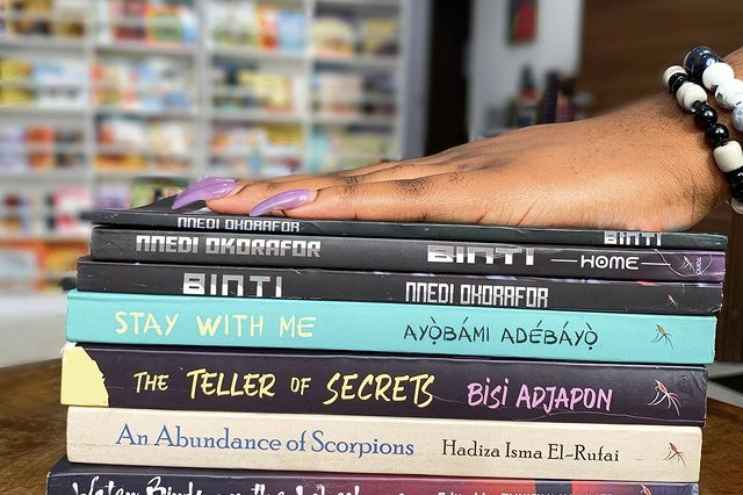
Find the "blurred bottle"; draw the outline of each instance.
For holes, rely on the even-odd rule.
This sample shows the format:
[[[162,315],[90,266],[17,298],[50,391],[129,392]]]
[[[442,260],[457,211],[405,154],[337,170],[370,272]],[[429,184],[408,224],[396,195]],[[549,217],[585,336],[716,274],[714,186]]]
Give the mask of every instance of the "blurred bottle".
[[[543,93],[538,106],[538,110],[537,123],[543,124],[548,123],[553,123],[557,121],[557,114],[558,100],[560,96],[560,75],[555,71],[549,71],[546,75],[546,79]]]
[[[527,65],[522,68],[520,77],[519,92],[512,101],[510,107],[508,123],[509,127],[523,127],[535,124],[537,122],[539,106],[539,100],[536,88],[533,70],[531,66]]]

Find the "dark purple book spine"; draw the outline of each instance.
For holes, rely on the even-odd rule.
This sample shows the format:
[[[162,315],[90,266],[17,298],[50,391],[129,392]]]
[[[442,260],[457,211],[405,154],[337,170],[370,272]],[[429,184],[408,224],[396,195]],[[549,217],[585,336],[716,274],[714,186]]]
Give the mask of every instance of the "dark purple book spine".
[[[185,469],[78,464],[71,464],[62,458],[53,468],[48,478],[47,495],[228,495],[388,495],[392,494],[409,495],[507,495],[698,495],[698,486],[694,483],[652,483],[632,482],[508,479],[492,479],[336,474],[229,470]]]
[[[459,358],[409,357],[386,355],[355,355],[335,353],[214,351],[197,348],[135,347],[82,344],[83,348],[99,369],[108,395],[107,406],[124,408],[383,416],[433,418],[673,425],[703,425],[705,417],[706,373],[704,367],[604,364]],[[77,386],[76,377],[93,369],[89,366],[75,368],[80,361],[65,358],[63,366],[63,394]],[[71,401],[68,405],[89,405]]]
[[[652,249],[596,248],[572,246],[486,243],[472,243],[401,239],[337,237],[286,236],[228,233],[130,230],[98,227],[92,232],[91,259],[103,261],[132,261],[157,263],[246,265],[300,268],[329,268],[381,271],[505,275],[529,275],[551,277],[704,282],[719,282],[723,280],[725,269],[725,253],[717,251],[664,251]]]

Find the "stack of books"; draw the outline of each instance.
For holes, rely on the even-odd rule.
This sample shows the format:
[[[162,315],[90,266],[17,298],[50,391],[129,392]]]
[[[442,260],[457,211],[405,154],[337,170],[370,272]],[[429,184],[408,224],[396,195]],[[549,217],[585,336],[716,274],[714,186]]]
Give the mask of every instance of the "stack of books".
[[[141,209],[95,211],[90,257],[79,262],[78,290],[70,293],[61,401],[69,407],[66,457],[50,474],[48,495],[109,493],[188,494],[515,494],[696,494],[706,405],[706,364],[713,360],[715,316],[721,305],[726,238],[704,234],[506,228],[487,226],[318,221],[214,215],[200,205],[173,211],[171,197]]]

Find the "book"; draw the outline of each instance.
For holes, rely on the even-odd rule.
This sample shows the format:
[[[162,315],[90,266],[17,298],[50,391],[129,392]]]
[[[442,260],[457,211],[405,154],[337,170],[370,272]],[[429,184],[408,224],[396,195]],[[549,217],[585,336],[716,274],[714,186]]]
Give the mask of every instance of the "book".
[[[274,234],[397,238],[404,239],[433,239],[454,241],[551,244],[640,247],[674,249],[711,250],[725,251],[728,239],[721,235],[677,232],[657,232],[575,229],[544,229],[481,225],[382,222],[360,221],[301,220],[271,217],[250,217],[246,215],[230,215],[214,213],[207,209],[203,201],[175,210],[171,209],[175,197],[168,197],[146,206],[130,209],[101,209],[85,212],[82,218],[97,224],[159,229],[173,229]]]
[[[668,483],[558,480],[450,478],[423,476],[396,476],[299,472],[285,472],[117,466],[113,465],[72,464],[64,457],[52,469],[48,477],[47,495],[139,494],[177,494],[200,495],[240,494],[251,495],[363,495],[367,494],[422,495],[506,495],[510,494],[549,495],[698,495],[698,485],[694,483]]]
[[[500,275],[527,275],[556,277],[631,280],[722,282],[725,271],[725,253],[718,251],[664,251],[652,249],[611,248],[524,244],[470,243],[410,239],[297,236],[210,232],[191,232],[121,229],[98,227],[92,231],[91,258],[100,261],[128,261],[132,262],[266,266],[300,268],[316,268]]]
[[[69,291],[66,333],[68,341],[122,344],[182,345],[331,350],[458,355],[644,363],[705,364],[713,361],[716,319],[710,316],[651,315],[509,309],[380,303],[226,298],[117,294]]]
[[[534,478],[633,481],[698,482],[701,448],[701,428],[688,426],[664,426],[428,419],[288,414],[185,411],[83,407],[73,406],[68,409],[67,456],[71,462],[154,466],[316,471],[344,473],[399,474],[450,476]]]
[[[493,276],[489,275],[443,275],[439,274],[276,268],[269,267],[156,264],[94,261],[83,257],[78,263],[77,288],[82,291],[99,292],[224,297],[405,303],[502,308],[581,310],[607,312],[664,314],[711,315],[719,311],[722,300],[722,285],[718,283],[617,281],[604,280]]]
[[[201,348],[142,347],[84,344],[67,346],[63,354],[61,401],[67,405],[152,409],[384,416],[433,418],[634,424],[704,425],[706,406],[706,373],[704,367],[606,364],[407,356],[376,354],[371,355],[332,353],[209,350]]]

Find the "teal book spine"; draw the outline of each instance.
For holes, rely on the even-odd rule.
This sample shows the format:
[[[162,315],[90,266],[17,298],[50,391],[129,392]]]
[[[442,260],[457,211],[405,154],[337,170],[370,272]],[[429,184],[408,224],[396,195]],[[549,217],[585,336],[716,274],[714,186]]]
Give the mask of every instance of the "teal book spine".
[[[474,307],[428,306],[382,303],[251,299],[121,294],[70,291],[66,336],[68,341],[125,344],[212,346],[431,354],[639,363],[706,364],[714,360],[715,317],[500,309]]]

